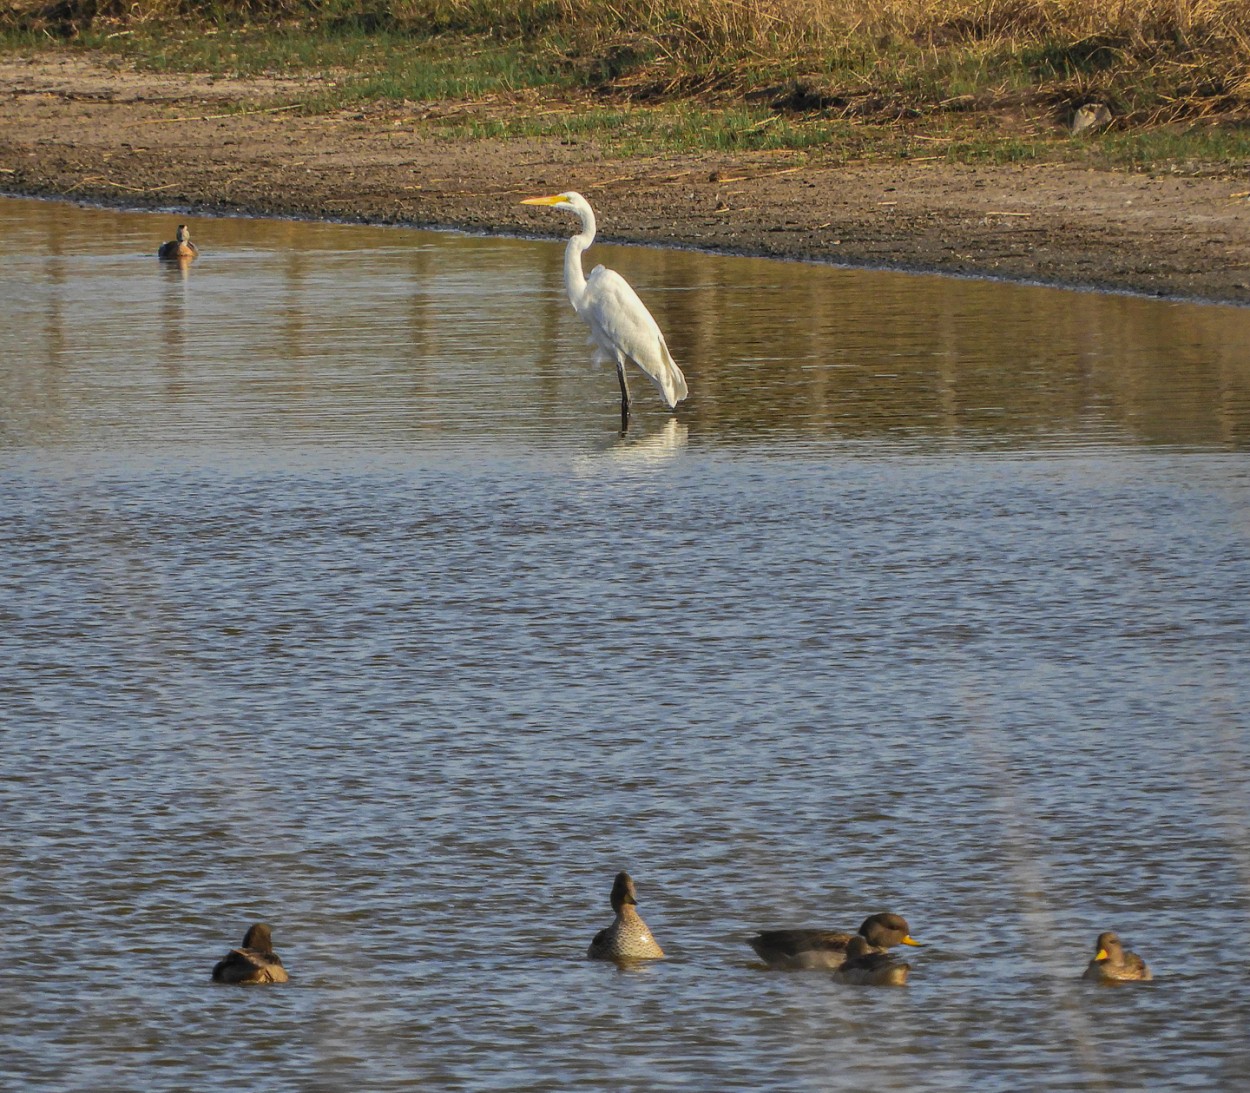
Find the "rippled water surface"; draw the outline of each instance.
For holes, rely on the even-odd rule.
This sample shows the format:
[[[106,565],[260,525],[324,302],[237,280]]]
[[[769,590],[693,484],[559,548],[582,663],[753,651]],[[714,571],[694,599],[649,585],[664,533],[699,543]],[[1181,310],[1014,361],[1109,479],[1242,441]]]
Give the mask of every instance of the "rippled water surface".
[[[590,252],[632,279],[668,333],[693,394],[673,415],[639,378],[637,415],[621,436],[614,375],[591,367],[583,332],[561,293],[559,245],[295,222],[192,221],[203,255],[188,269],[162,268],[151,255],[178,218],[0,200],[0,663],[5,969],[0,988],[0,1070],[15,1089],[1018,1089],[1241,1088],[1250,1076],[1250,741],[1250,310],[604,246]],[[766,972],[743,941],[754,927],[850,926],[885,908],[905,913],[921,941],[906,990],[847,988],[823,973]],[[637,877],[641,910],[670,958],[630,971],[583,959],[620,868]],[[259,918],[271,922],[292,983],[253,991],[209,984],[210,967]],[[1115,929],[1155,967],[1154,984],[1100,990],[1078,980],[1102,929]]]

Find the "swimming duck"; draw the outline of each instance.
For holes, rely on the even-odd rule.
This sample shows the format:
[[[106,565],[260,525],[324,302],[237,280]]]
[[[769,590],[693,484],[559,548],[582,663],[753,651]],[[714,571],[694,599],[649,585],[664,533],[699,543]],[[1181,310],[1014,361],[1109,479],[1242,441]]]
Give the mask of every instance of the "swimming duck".
[[[177,227],[175,239],[162,244],[158,251],[158,258],[163,259],[195,258],[198,253],[198,248],[190,240],[189,228],[186,224],[182,224]]]
[[[848,983],[859,985],[884,986],[901,986],[906,983],[910,970],[910,964],[896,961],[887,953],[874,948],[864,936],[856,935],[848,940],[844,963],[834,972],[837,977]]]
[[[664,957],[664,952],[652,936],[648,926],[635,909],[637,901],[634,881],[627,872],[621,871],[615,878],[610,897],[616,917],[612,925],[597,932],[588,949],[587,956],[592,959],[623,961]]]
[[[233,949],[213,967],[212,978],[214,982],[246,985],[288,982],[289,977],[280,959],[273,949],[270,926],[257,922],[246,931],[241,948]]]
[[[1101,982],[1136,981],[1149,981],[1154,977],[1143,959],[1137,954],[1123,949],[1121,941],[1114,932],[1104,932],[1098,936],[1096,944],[1097,952],[1082,975],[1084,979]]]
[[[795,969],[821,968],[838,969],[847,958],[847,947],[853,935],[844,932],[815,929],[764,930],[748,941],[763,962],[774,968]],[[860,926],[858,933],[872,949],[882,952],[900,944],[915,946],[922,945],[910,936],[909,926],[901,916],[890,913],[879,913],[868,917]]]

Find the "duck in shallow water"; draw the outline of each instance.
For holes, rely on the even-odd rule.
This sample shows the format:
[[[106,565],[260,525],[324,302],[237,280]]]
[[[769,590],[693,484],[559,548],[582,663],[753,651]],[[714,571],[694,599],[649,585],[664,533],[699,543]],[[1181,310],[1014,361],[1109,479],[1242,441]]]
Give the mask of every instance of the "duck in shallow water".
[[[864,936],[856,935],[849,939],[844,961],[834,974],[844,982],[858,985],[881,986],[901,986],[906,983],[910,970],[910,964],[897,961],[888,953],[874,948]]]
[[[177,227],[175,239],[162,244],[158,251],[158,258],[165,259],[194,258],[198,253],[198,249],[195,244],[191,242],[189,229],[186,224],[182,224]]]
[[[263,923],[256,923],[247,930],[241,947],[231,951],[213,967],[212,980],[221,983],[247,985],[288,982],[289,977],[273,947],[270,927]]]
[[[627,872],[621,871],[615,878],[610,898],[616,917],[613,923],[596,934],[589,947],[587,955],[592,959],[623,961],[662,958],[665,954],[653,937],[648,926],[636,910],[636,892],[633,880]]]
[[[845,932],[816,929],[787,929],[760,932],[748,942],[762,960],[771,967],[786,969],[837,969],[846,961],[848,944],[855,935]],[[858,933],[874,951],[883,952],[898,945],[918,946],[922,944],[912,938],[906,920],[893,913],[879,913],[868,917],[860,926]]]
[[[1100,982],[1149,981],[1154,977],[1142,957],[1133,952],[1124,950],[1121,941],[1114,932],[1104,932],[1098,936],[1096,943],[1096,953],[1083,974],[1084,979]]]

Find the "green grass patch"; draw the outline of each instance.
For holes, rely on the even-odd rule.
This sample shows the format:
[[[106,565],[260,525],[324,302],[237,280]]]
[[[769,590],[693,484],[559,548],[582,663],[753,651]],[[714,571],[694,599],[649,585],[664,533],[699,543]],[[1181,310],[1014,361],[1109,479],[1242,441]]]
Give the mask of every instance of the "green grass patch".
[[[820,151],[835,155],[863,150],[864,136],[847,122],[788,118],[768,110],[750,107],[708,108],[687,101],[642,107],[579,107],[495,116],[460,115],[432,121],[442,134],[452,139],[541,137],[565,140],[593,140],[608,154],[629,157],[675,152]]]
[[[1169,126],[1148,130],[1107,133],[1088,149],[1099,162],[1147,170],[1174,169],[1187,173],[1200,173],[1204,170],[1223,168],[1245,171],[1250,167],[1250,126],[1199,125],[1195,126]]]
[[[429,39],[385,32],[365,33],[356,28],[311,33],[294,28],[269,30],[251,27],[230,32],[207,31],[168,35],[84,36],[76,48],[93,48],[146,70],[166,72],[199,72],[217,76],[246,77],[319,75],[333,79],[344,102],[366,99],[422,100],[477,97],[502,91],[539,87],[559,89],[576,82],[547,56],[537,56],[517,43],[487,39]]]

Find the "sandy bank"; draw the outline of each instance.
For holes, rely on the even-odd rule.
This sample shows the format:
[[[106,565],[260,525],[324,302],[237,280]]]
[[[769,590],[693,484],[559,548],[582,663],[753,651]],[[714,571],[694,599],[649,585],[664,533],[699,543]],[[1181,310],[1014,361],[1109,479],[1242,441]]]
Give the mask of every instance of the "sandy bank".
[[[139,207],[178,207],[205,214],[224,212],[340,218],[540,235],[553,234],[551,218],[516,203],[523,195],[579,188],[597,205],[603,239],[1098,287],[1242,303],[1250,302],[1250,209],[1244,180],[1101,172],[1067,166],[965,167],[936,160],[844,165],[788,154],[668,156],[643,160],[613,158],[591,142],[448,140],[421,122],[430,109],[404,105],[310,117],[270,105],[297,81],[226,80],[112,71],[79,56],[51,56],[0,61],[0,191],[109,202]]]

